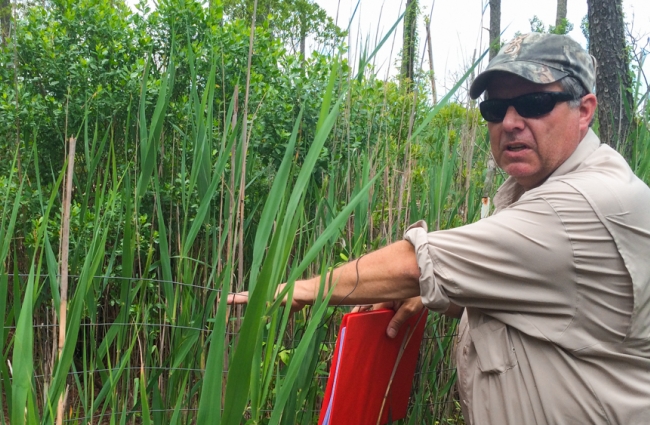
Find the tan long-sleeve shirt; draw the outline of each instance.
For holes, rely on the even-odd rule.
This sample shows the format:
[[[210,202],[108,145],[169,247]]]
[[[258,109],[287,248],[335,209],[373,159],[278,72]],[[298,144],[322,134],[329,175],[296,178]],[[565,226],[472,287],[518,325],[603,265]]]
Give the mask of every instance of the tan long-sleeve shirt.
[[[411,226],[404,237],[415,246],[421,274],[420,285],[423,304],[435,311],[445,311],[450,301],[467,309],[461,323],[457,354],[458,386],[466,421],[472,425],[585,424],[650,425],[650,189],[634,175],[622,157],[605,145],[590,131],[571,157],[555,171],[544,184],[525,193],[512,178],[506,181],[495,198],[496,214],[476,223],[451,230],[428,233],[422,221]]]

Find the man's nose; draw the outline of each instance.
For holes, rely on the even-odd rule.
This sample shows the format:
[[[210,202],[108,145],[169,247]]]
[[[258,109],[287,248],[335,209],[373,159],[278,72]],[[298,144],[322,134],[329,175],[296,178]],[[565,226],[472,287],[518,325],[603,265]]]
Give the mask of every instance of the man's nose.
[[[511,131],[521,129],[523,129],[524,125],[524,120],[519,114],[513,106],[509,106],[507,110],[502,124],[505,131]]]

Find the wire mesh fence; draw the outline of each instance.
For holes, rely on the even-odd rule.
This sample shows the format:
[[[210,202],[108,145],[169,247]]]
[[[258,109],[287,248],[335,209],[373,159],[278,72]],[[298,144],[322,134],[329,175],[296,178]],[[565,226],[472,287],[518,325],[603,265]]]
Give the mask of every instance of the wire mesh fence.
[[[206,359],[212,338],[224,338],[224,345],[222,388],[225,387],[245,308],[230,308],[226,333],[217,336],[213,329],[216,305],[220,292],[217,288],[178,282],[167,282],[151,279],[126,279],[109,276],[96,276],[93,283],[93,293],[86,297],[84,312],[76,337],[72,366],[67,374],[65,397],[65,422],[77,424],[140,423],[144,408],[154,423],[169,423],[169,417],[182,417],[181,423],[195,423],[202,382],[206,369]],[[453,384],[456,377],[451,355],[457,322],[430,313],[421,347],[411,396],[410,415],[415,417],[415,423],[458,423],[462,420]],[[44,412],[54,409],[47,392],[57,369],[57,344],[59,327],[48,276],[41,280],[33,317],[33,341],[34,367],[31,385],[38,410]],[[309,394],[301,407],[302,423],[313,423],[317,420],[325,389],[341,317],[348,309],[344,307],[331,307],[321,325],[325,334],[318,351],[318,363],[308,389]],[[271,387],[283,377],[310,319],[310,311],[291,317],[282,338],[269,339],[271,323],[263,333],[262,345],[279,344],[277,358],[261,358],[272,365]],[[4,326],[6,341],[3,351],[9,373],[0,376],[0,388],[10,388],[13,381],[11,367],[16,325],[11,316]],[[159,288],[162,283],[172,284],[176,296],[171,307]],[[9,275],[16,291],[24,283],[25,275]],[[271,413],[273,388],[269,388],[268,405],[260,410],[263,415]],[[3,412],[7,412],[10,399],[3,390]]]

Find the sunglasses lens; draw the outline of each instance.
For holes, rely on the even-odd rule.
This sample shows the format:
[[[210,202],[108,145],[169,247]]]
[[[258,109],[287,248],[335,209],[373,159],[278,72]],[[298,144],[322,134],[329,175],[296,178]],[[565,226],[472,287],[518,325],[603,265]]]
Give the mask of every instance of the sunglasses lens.
[[[525,118],[532,118],[541,116],[551,112],[554,108],[557,101],[551,93],[543,93],[532,93],[513,99],[512,103],[519,115]]]
[[[487,100],[480,103],[479,107],[481,114],[486,121],[495,123],[502,122],[509,106],[509,102],[503,100],[497,99]]]

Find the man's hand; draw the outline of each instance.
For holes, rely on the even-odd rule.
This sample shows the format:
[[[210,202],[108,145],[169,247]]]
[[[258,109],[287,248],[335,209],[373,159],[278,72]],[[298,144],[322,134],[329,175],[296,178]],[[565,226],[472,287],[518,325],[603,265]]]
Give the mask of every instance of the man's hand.
[[[367,305],[363,306],[356,306],[351,312],[357,312],[382,309],[392,309],[396,311],[396,313],[388,325],[386,332],[389,337],[393,338],[397,335],[400,328],[409,318],[418,313],[424,308],[420,296],[416,296],[405,300],[387,302],[375,304],[371,306]]]
[[[227,298],[227,303],[230,305],[236,305],[247,304],[249,299],[249,291],[244,291],[239,293],[229,294]],[[302,281],[297,281],[294,288],[294,296],[291,303],[291,313],[296,312],[308,305],[308,303],[299,299],[296,294],[302,283]],[[286,284],[278,285],[276,292],[276,297],[285,288]],[[287,297],[286,295],[282,301],[282,305],[286,305]]]
[[[405,300],[387,302],[370,305],[361,305],[354,308],[351,312],[359,312],[382,309],[394,309],[396,313],[388,325],[386,332],[390,338],[394,338],[398,333],[402,325],[412,316],[419,313],[424,307],[420,296],[416,296]],[[464,309],[452,303],[444,314],[449,317],[456,318],[460,318]]]

